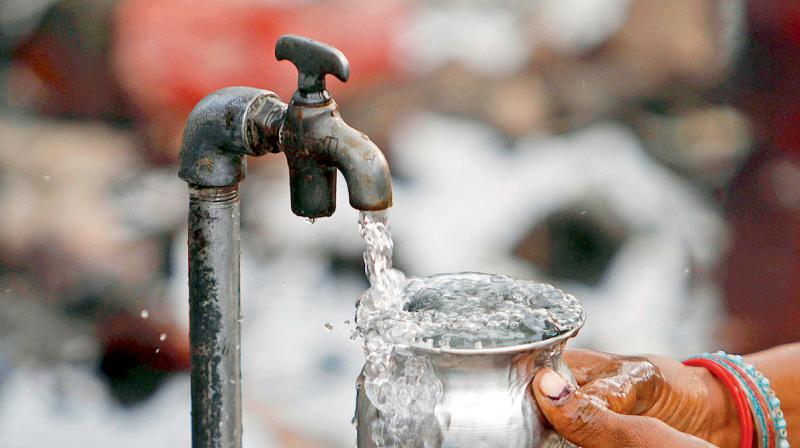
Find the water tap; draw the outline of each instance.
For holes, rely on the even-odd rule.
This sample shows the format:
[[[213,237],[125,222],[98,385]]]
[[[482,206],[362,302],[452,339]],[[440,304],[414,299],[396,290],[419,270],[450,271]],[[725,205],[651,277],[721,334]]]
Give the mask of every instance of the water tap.
[[[298,88],[291,99],[279,137],[280,145],[287,158],[291,177],[290,182],[293,213],[307,217],[328,216],[335,210],[336,168],[342,172],[347,183],[351,206],[360,210],[382,210],[391,206],[392,197],[391,180],[388,165],[383,155],[365,134],[348,126],[341,118],[337,105],[326,89],[325,76],[331,74],[343,81],[348,81],[350,69],[348,60],[340,51],[330,46],[297,36],[282,36],[275,47],[277,60],[290,60],[298,69]]]
[[[299,216],[314,218],[332,215],[335,209],[336,169],[341,170],[347,183],[351,206],[357,209],[369,211],[389,208],[393,202],[390,171],[384,155],[365,134],[347,125],[341,117],[337,105],[326,88],[325,77],[330,74],[346,82],[350,73],[349,62],[342,52],[332,46],[300,36],[286,35],[278,40],[275,51],[277,59],[291,61],[298,70],[298,88],[287,106],[273,92],[243,87],[226,88],[211,94],[197,105],[187,121],[181,153],[181,178],[194,185],[205,186],[233,185],[244,178],[244,155],[259,155],[269,152],[284,152],[289,166],[292,211]]]
[[[336,170],[341,170],[347,183],[351,205],[356,209],[370,211],[389,208],[392,203],[391,177],[386,159],[377,147],[362,133],[348,126],[341,118],[337,106],[325,86],[325,76],[331,74],[345,82],[349,76],[349,62],[340,51],[328,45],[302,37],[288,35],[280,38],[276,46],[276,58],[293,62],[299,71],[298,88],[287,105],[272,92],[250,87],[229,87],[212,93],[199,102],[187,119],[181,148],[179,176],[190,185],[188,231],[189,266],[190,338],[192,365],[192,448],[241,448],[241,418],[240,309],[240,225],[238,184],[245,178],[246,157],[281,152],[286,155],[290,174],[291,208],[295,214],[309,218],[329,216],[335,211]]]

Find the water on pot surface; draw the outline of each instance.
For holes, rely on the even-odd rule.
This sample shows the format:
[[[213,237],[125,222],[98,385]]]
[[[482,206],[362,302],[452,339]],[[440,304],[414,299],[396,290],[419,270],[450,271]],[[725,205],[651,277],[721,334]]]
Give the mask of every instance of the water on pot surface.
[[[403,292],[404,309],[409,312],[408,316],[419,328],[417,338],[427,345],[434,347],[462,349],[502,347],[529,343],[551,338],[572,329],[582,319],[582,309],[575,298],[549,285],[518,280],[505,276],[474,273],[459,273],[409,279]]]
[[[511,346],[544,340],[572,330],[582,322],[583,314],[580,305],[575,298],[549,285],[523,281],[504,276],[473,273],[447,274],[408,279],[402,272],[392,268],[393,245],[386,212],[362,212],[360,216],[360,232],[367,245],[364,255],[366,272],[371,286],[359,299],[356,314],[357,336],[361,337],[365,359],[363,391],[380,415],[371,424],[370,431],[375,447],[437,447],[442,435],[433,411],[443,395],[442,383],[436,376],[430,360],[410,347],[425,347],[443,349],[480,349]]]

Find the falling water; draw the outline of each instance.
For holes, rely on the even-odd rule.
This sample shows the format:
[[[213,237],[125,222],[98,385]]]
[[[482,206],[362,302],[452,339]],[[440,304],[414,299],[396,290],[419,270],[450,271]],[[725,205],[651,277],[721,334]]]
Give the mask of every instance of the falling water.
[[[371,432],[375,445],[379,447],[427,447],[426,439],[436,437],[431,434],[432,414],[436,403],[441,394],[441,386],[427,360],[411,353],[409,349],[415,338],[416,333],[413,322],[406,318],[408,312],[404,310],[402,293],[407,281],[405,275],[392,267],[393,243],[389,229],[387,211],[375,212],[362,212],[360,216],[360,233],[367,245],[364,255],[366,273],[370,282],[370,287],[359,299],[356,314],[357,333],[361,336],[366,360],[364,370],[364,391],[371,402],[380,412],[380,417],[372,423]]]

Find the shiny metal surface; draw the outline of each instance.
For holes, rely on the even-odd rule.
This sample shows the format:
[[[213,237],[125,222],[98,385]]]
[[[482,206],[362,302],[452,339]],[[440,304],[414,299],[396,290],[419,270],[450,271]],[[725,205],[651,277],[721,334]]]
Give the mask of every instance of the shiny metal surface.
[[[459,448],[557,448],[574,446],[543,425],[544,420],[530,393],[529,385],[536,373],[543,367],[550,367],[570,379],[574,378],[560,356],[566,341],[577,333],[579,327],[555,338],[535,343],[508,347],[470,350],[414,348],[414,352],[429,359],[443,387],[443,394],[433,412],[439,435],[435,443],[424,447]],[[357,448],[375,448],[370,430],[379,412],[371,404],[363,391],[363,375],[357,380]]]

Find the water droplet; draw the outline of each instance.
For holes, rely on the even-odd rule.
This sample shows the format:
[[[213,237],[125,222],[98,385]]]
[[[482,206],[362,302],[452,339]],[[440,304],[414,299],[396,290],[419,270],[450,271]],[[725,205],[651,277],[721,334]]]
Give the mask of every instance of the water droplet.
[[[580,215],[585,215],[588,213],[586,212],[588,211],[584,210],[580,212]]]
[[[333,329],[333,324],[329,322],[326,322],[324,325],[324,330],[327,332],[331,332]]]
[[[690,270],[687,266],[686,268],[684,268],[683,272],[686,276],[687,275],[690,273]]]
[[[146,309],[142,309],[140,313],[140,317],[143,319],[148,319],[149,317],[149,311]]]
[[[156,354],[160,353],[160,348],[156,348],[155,351]]]
[[[51,176],[49,175],[45,175],[44,174],[43,179],[45,182],[49,182],[51,180]]]
[[[160,342],[161,341],[165,341],[167,339],[167,335],[166,333],[162,333],[159,337]]]

